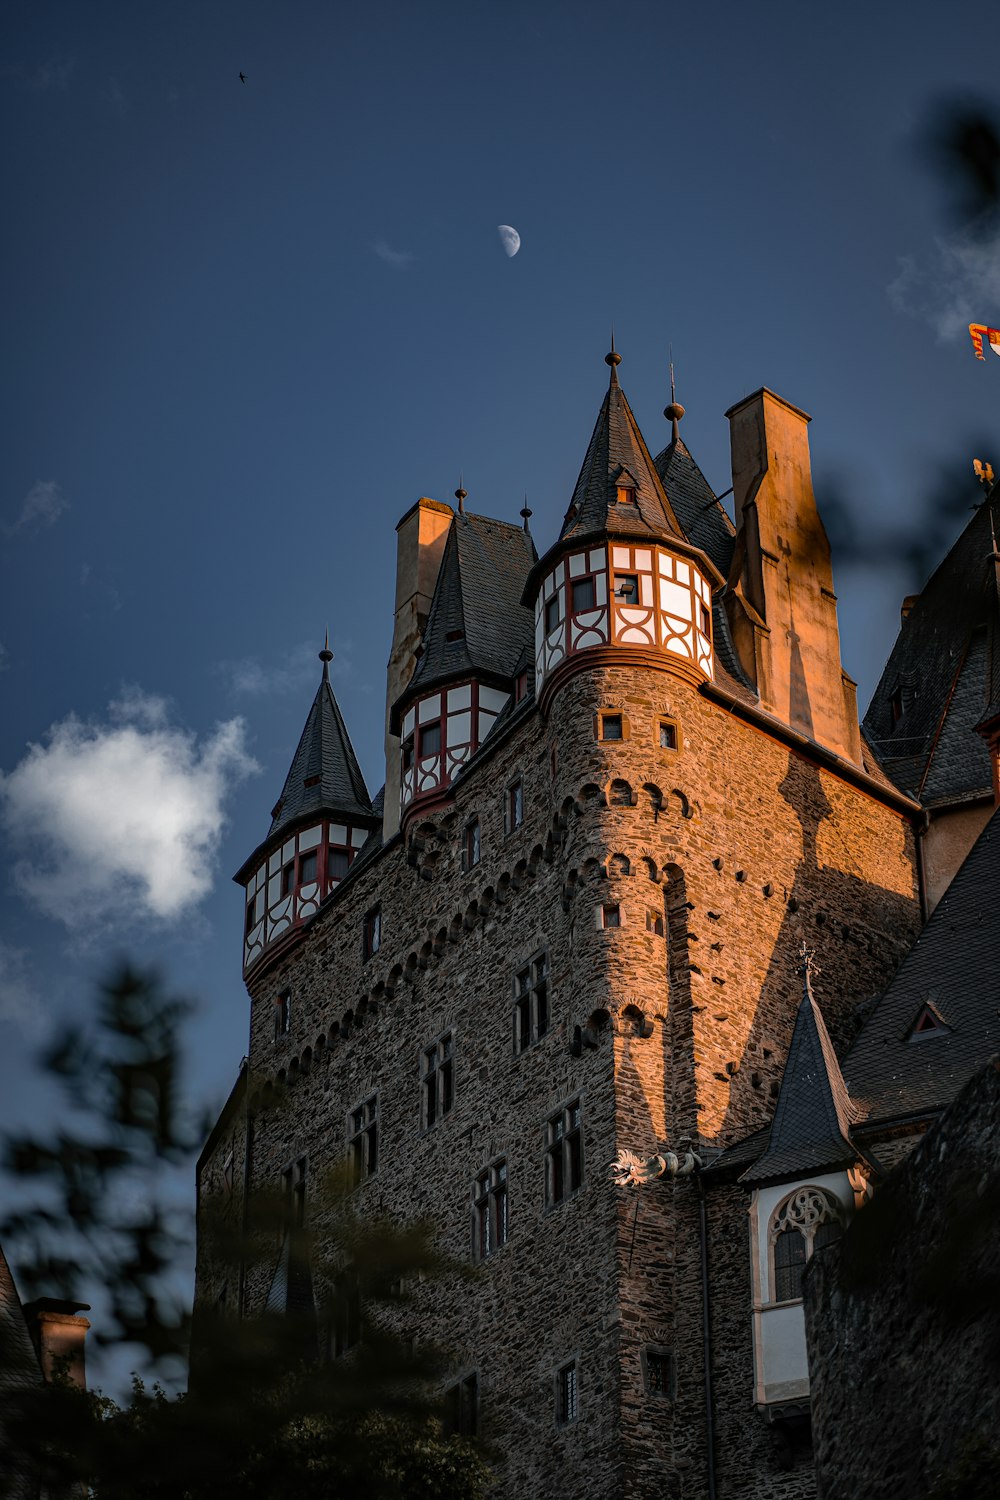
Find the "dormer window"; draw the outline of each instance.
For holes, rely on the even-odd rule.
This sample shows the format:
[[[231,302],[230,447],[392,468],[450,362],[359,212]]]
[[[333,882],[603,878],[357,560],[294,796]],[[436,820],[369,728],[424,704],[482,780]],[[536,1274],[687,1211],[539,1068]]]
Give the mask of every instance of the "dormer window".
[[[633,485],[619,481],[617,488],[617,504],[636,504],[636,491]]]

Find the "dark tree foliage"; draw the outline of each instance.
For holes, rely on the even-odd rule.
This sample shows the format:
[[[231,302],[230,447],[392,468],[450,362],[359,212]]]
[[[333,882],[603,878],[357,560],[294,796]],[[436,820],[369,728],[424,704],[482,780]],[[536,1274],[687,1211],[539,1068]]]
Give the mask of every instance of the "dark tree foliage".
[[[54,1494],[90,1495],[96,1500],[218,1500],[222,1496],[390,1500],[475,1500],[487,1490],[488,1468],[473,1442],[444,1433],[432,1391],[447,1363],[443,1352],[427,1344],[412,1350],[399,1336],[400,1312],[425,1280],[467,1275],[437,1254],[429,1225],[361,1218],[346,1174],[336,1172],[310,1195],[309,1229],[290,1226],[287,1200],[275,1192],[256,1193],[235,1224],[223,1212],[203,1214],[201,1253],[237,1278],[273,1268],[276,1255],[306,1295],[244,1318],[225,1308],[200,1308],[195,1325],[169,1282],[173,1264],[190,1256],[191,1214],[172,1208],[163,1187],[165,1169],[188,1163],[206,1128],[183,1104],[180,1036],[191,1006],[165,994],[156,977],[125,968],[103,987],[96,1026],[66,1032],[42,1061],[65,1088],[69,1123],[45,1139],[18,1137],[5,1142],[5,1169],[35,1193],[0,1225],[0,1235],[29,1294],[79,1299],[100,1287],[107,1298],[94,1331],[100,1342],[140,1344],[154,1367],[171,1373],[193,1348],[189,1393],[177,1397],[137,1380],[124,1407],[60,1379],[8,1399],[3,1415],[6,1453],[0,1460],[0,1494],[16,1493],[17,1476],[30,1475]],[[352,1317],[359,1340],[343,1359],[320,1358],[324,1330]]]

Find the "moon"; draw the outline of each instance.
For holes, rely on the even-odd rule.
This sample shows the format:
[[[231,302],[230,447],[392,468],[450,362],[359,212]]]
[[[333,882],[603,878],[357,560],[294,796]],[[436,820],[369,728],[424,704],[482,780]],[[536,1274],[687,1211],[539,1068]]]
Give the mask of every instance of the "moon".
[[[521,244],[521,238],[517,230],[510,225],[502,224],[497,226],[498,232],[505,254],[510,258],[517,254]]]

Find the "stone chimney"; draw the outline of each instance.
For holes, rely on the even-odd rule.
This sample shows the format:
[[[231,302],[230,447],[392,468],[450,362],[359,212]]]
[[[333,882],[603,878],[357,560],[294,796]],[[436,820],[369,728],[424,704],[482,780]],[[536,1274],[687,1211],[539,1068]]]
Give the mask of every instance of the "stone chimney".
[[[729,409],[737,538],[725,602],[733,639],[744,670],[756,686],[763,707],[801,733],[858,764],[862,763],[855,685],[842,669],[829,545],[812,490],[806,414],[764,388]]]
[[[86,1389],[85,1357],[85,1339],[91,1323],[79,1313],[90,1310],[90,1305],[56,1298],[44,1297],[24,1305],[24,1315],[46,1381],[50,1381],[62,1370],[71,1382],[81,1389]]]
[[[427,621],[445,542],[454,514],[451,505],[422,497],[403,517],[397,526],[397,565],[393,640],[388,664],[385,733],[386,764],[383,836],[386,841],[398,831],[400,820],[400,740],[389,730],[390,710],[408,683],[416,665],[417,653]]]

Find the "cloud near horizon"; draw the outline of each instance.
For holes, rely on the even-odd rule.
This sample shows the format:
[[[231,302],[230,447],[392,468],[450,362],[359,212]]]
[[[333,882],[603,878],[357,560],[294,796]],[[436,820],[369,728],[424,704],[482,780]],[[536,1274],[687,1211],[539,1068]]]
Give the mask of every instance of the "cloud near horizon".
[[[56,480],[40,481],[35,482],[23,501],[19,514],[13,522],[3,526],[4,533],[10,537],[34,527],[51,527],[55,522],[69,507],[69,502]]]
[[[933,255],[927,264],[921,266],[913,256],[899,256],[897,274],[887,287],[888,298],[895,311],[917,318],[929,324],[943,343],[968,335],[968,325],[973,322],[990,323],[1000,302],[1000,215],[995,214],[949,235],[935,237]]]
[[[260,769],[246,749],[246,726],[240,717],[219,724],[200,741],[194,733],[172,723],[166,701],[130,686],[109,708],[104,722],[84,722],[73,714],[51,726],[45,744],[32,744],[23,760],[6,776],[0,775],[0,815],[13,840],[25,852],[14,870],[15,883],[26,900],[76,933],[90,927],[107,929],[141,920],[170,923],[180,918],[212,891],[227,799],[237,784]]]
[[[408,268],[415,258],[412,252],[393,250],[384,239],[379,239],[371,247],[375,255],[386,264],[397,270],[402,270]]]

